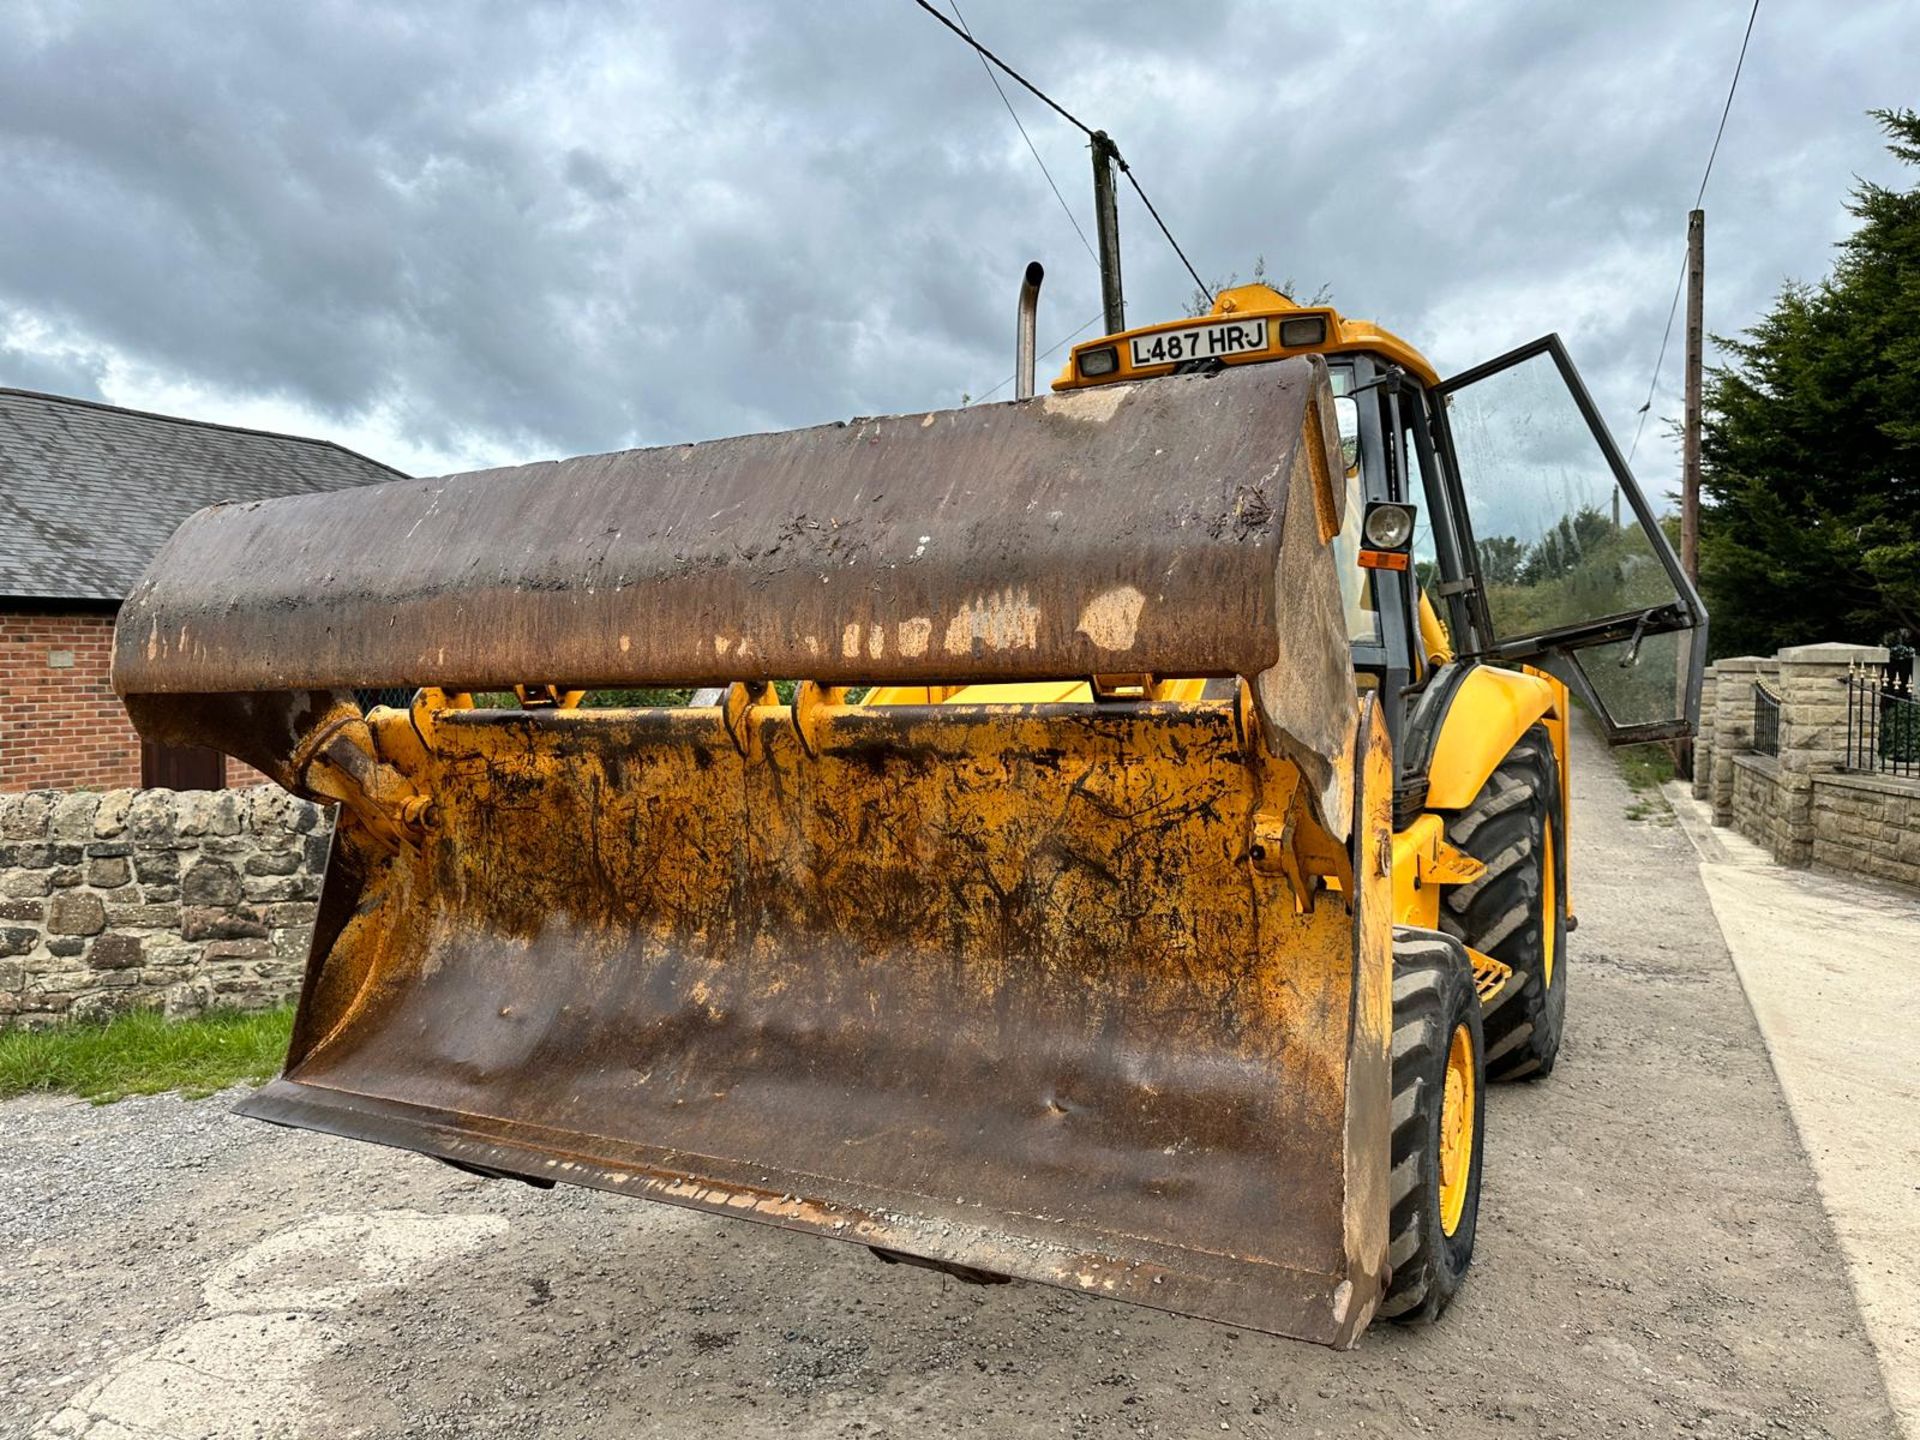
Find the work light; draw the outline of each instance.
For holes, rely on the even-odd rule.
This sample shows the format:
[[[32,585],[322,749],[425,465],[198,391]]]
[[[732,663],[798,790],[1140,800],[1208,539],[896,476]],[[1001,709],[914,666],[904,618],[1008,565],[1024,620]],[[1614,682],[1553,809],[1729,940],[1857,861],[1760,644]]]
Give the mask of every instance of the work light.
[[[1324,316],[1316,315],[1283,320],[1279,327],[1280,344],[1284,348],[1291,348],[1322,345],[1326,340],[1327,322]]]
[[[1085,352],[1079,356],[1078,363],[1083,378],[1097,378],[1112,374],[1118,369],[1117,347],[1107,346]]]
[[[1403,550],[1412,538],[1414,526],[1414,513],[1411,507],[1391,502],[1377,502],[1369,506],[1363,522],[1363,536],[1368,547],[1383,550]]]
[[[1361,526],[1361,546],[1356,559],[1363,568],[1407,571],[1410,566],[1410,547],[1414,531],[1415,507],[1396,502],[1376,501],[1368,504]]]

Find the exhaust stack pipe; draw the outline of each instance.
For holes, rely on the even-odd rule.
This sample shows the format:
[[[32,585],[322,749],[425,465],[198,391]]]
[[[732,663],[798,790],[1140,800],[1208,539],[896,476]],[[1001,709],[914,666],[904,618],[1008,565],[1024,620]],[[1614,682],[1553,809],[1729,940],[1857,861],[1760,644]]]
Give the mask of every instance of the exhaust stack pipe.
[[[1039,292],[1044,276],[1044,268],[1037,260],[1027,264],[1019,296],[1017,334],[1016,399],[1029,399],[1034,395],[1036,364],[1036,321]]]

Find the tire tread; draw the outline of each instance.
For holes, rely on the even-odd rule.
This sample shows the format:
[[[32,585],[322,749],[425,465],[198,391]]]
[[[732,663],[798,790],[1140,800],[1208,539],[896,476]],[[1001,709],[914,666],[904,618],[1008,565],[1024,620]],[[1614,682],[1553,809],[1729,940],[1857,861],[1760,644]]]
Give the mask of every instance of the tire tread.
[[[1440,909],[1439,929],[1463,943],[1512,967],[1514,974],[1505,992],[1484,1014],[1488,1075],[1495,1081],[1543,1077],[1553,1071],[1563,1027],[1567,959],[1564,933],[1558,933],[1554,983],[1550,993],[1542,984],[1538,963],[1545,927],[1559,925],[1558,918],[1542,914],[1543,893],[1537,861],[1549,823],[1557,841],[1565,834],[1559,819],[1559,780],[1551,741],[1543,725],[1534,725],[1517,741],[1468,807],[1446,818],[1447,839],[1488,867],[1485,873],[1470,884],[1450,889]]]
[[[1450,1242],[1428,1208],[1437,1192],[1437,1156],[1431,1153],[1437,1122],[1434,1112],[1441,1100],[1436,1078],[1444,1073],[1447,1049],[1457,1025],[1467,1023],[1477,1046],[1482,1044],[1479,1007],[1470,963],[1457,942],[1440,933],[1403,928],[1395,932],[1394,951],[1390,1200],[1388,1262],[1392,1273],[1378,1313],[1403,1322],[1422,1323],[1436,1318],[1457,1289],[1470,1258],[1479,1179],[1475,1175],[1468,1214]],[[1473,1164],[1480,1165],[1477,1142]]]

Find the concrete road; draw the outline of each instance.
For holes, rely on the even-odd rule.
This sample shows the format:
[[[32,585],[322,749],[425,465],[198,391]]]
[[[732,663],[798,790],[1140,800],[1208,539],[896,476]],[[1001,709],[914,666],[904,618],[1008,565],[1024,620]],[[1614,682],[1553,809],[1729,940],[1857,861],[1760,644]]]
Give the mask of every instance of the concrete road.
[[[1709,808],[1671,784],[1669,802],[1701,858],[1701,875],[1773,1060],[1840,1239],[1851,1279],[1897,1413],[1910,1437],[1920,1437],[1920,1048],[1920,900],[1890,888],[1774,865],[1766,853],[1736,833],[1712,830]]]
[[[863,1251],[615,1197],[475,1181],[424,1159],[233,1120],[217,1101],[142,1100],[101,1108],[39,1099],[0,1106],[0,1426],[7,1434],[89,1436],[818,1435],[1314,1435],[1894,1437],[1895,1424],[1831,1223],[1682,831],[1626,819],[1629,797],[1604,754],[1584,740],[1577,761],[1570,1020],[1561,1066],[1548,1082],[1493,1093],[1478,1260],[1464,1294],[1437,1328],[1377,1327],[1346,1355],[1033,1286],[971,1288],[934,1273],[876,1264]]]

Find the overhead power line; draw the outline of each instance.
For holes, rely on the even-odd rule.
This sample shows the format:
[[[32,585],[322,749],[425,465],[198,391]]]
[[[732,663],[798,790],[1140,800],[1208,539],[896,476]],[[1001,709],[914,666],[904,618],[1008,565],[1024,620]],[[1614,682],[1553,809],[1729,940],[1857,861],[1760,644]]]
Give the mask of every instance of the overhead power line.
[[[1753,0],[1722,112],[1703,172],[1693,209],[1701,208],[1740,79],[1761,0]],[[1684,289],[1687,266],[1686,256],[1683,249],[1680,277],[1676,283],[1645,402],[1638,412],[1639,418],[1628,458],[1629,464],[1637,451],[1656,392],[1680,299]]]
[[[1686,256],[1683,252],[1680,276],[1674,292],[1645,401],[1638,411],[1638,421],[1627,459],[1630,465],[1637,451],[1654,398],[1671,334],[1680,296],[1684,288],[1687,266]]]
[[[1214,300],[1212,288],[1203,280],[1182,249],[1144,191],[1128,164],[1116,152],[1115,157],[1124,173],[1148,211],[1200,291],[1205,295],[1209,304]]]
[[[1745,58],[1756,21],[1760,0],[1753,0],[1752,6],[1726,99],[1696,198],[1695,209],[1700,208],[1723,135],[1744,64]]]
[[[1104,314],[1096,314],[1041,354],[1036,358],[1043,360],[1049,358],[1080,335],[1102,320]],[[1010,375],[990,390],[979,396],[972,399],[970,403],[981,403],[988,400],[1014,382],[1018,375]]]
[[[916,4],[978,53],[983,59],[999,69],[1091,139],[1096,132],[973,37],[963,22],[957,24],[939,11],[929,0],[915,0]],[[1213,293],[1189,260],[1116,147],[1113,154],[1160,231],[1195,283],[1211,302]]]
[[[1074,116],[1000,58],[977,41],[965,30],[944,15],[927,0],[915,0],[915,3],[984,57],[1062,117],[1091,138],[1093,130]]]
[[[1072,210],[1053,178],[1045,162],[1027,132],[991,65],[984,54],[978,54],[980,62],[1051,189],[1090,258],[1097,262],[1097,256]],[[972,42],[973,36],[955,2],[948,0],[963,31],[963,37]]]

